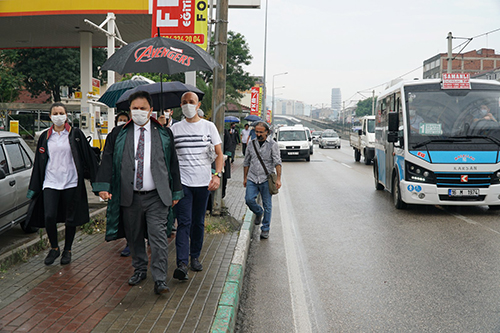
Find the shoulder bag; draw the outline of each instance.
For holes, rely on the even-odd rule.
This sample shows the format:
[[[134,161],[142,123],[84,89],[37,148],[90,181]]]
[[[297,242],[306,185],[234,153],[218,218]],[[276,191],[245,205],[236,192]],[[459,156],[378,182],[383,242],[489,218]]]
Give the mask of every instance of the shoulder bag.
[[[277,177],[276,173],[272,172],[273,173],[269,173],[260,155],[256,145],[255,140],[252,140],[253,145],[257,156],[259,160],[262,165],[267,177],[268,183],[269,191],[271,195],[274,195],[279,193],[279,191],[276,184],[277,178]]]

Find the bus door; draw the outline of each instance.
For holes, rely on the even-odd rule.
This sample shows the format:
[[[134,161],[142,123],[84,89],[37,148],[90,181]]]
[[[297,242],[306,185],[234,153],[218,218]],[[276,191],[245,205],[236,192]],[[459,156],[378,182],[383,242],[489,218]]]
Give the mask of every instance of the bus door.
[[[394,143],[390,142],[385,137],[385,168],[386,180],[385,185],[388,190],[392,192],[392,185],[394,162]],[[386,96],[386,115],[387,119],[386,124],[386,137],[388,132],[388,117],[390,112],[394,112],[395,108],[394,95]]]

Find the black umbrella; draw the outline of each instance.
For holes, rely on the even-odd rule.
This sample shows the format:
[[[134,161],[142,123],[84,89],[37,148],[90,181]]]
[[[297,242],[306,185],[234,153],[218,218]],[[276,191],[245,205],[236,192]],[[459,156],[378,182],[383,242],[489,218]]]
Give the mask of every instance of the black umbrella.
[[[182,83],[178,81],[171,82],[163,82],[162,84],[158,83],[149,84],[138,86],[123,93],[116,103],[116,107],[121,110],[129,110],[129,103],[128,99],[130,95],[138,91],[147,91],[151,96],[153,100],[153,109],[158,110],[176,107],[180,107],[181,98],[184,93],[190,91],[195,93],[198,95],[198,99],[201,101],[204,95],[202,91],[195,87],[189,84]],[[160,96],[164,97],[160,100]]]
[[[211,71],[215,66],[220,66],[211,55],[200,47],[191,43],[173,39],[161,37],[156,37],[134,42],[127,45],[116,51],[101,67],[101,71],[108,70],[112,70],[121,74],[128,73],[139,73],[143,72],[172,74],[193,71]]]
[[[143,80],[128,80],[124,81],[117,82],[111,85],[106,91],[99,99],[98,101],[103,103],[110,107],[116,107],[116,103],[123,93],[135,87],[142,85],[148,84],[148,82]]]

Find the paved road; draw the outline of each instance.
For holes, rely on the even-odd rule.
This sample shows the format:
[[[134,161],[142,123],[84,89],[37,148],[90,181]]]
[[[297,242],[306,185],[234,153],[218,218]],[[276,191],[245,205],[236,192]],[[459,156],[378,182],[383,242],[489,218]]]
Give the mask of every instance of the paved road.
[[[453,208],[415,206],[403,211],[395,210],[389,192],[374,190],[372,167],[354,161],[351,149],[344,140],[341,150],[324,150],[316,148],[310,163],[302,162],[284,162],[283,190],[273,199],[274,209],[269,241],[260,241],[256,230],[250,251],[237,328],[240,332],[500,332],[500,213],[483,207]]]

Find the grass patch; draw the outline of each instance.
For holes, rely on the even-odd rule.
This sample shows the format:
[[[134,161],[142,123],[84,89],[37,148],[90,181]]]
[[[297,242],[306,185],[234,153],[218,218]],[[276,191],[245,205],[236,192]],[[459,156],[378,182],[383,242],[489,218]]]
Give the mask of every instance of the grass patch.
[[[97,215],[97,216],[93,218],[87,223],[81,226],[80,229],[82,232],[90,235],[94,234],[98,234],[105,233],[106,229],[106,217],[105,213],[103,214]]]
[[[0,263],[0,273],[5,273],[12,266],[22,262],[23,263],[27,262],[30,258],[39,253],[43,251],[49,247],[49,243],[47,239],[43,237],[44,229],[39,229],[38,233],[40,237],[38,241],[32,246],[25,248],[17,250],[10,256]]]
[[[212,216],[208,214],[205,218],[205,232],[208,234],[221,234],[230,233],[239,230],[240,224],[234,217],[228,215],[216,216]]]

